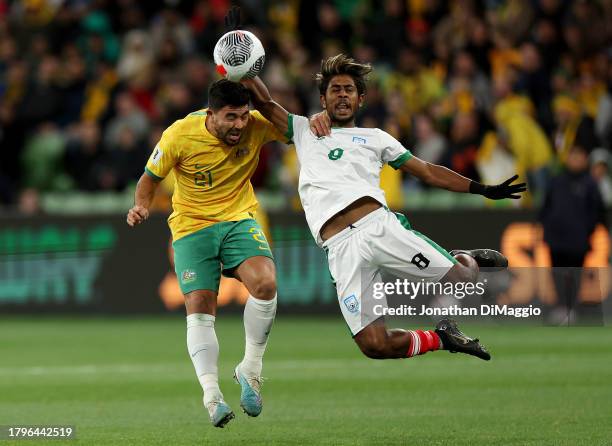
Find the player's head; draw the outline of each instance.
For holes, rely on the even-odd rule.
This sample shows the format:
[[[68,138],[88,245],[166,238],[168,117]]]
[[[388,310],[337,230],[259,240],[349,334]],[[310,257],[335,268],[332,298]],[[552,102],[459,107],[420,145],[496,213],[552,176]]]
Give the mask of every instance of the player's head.
[[[321,61],[321,71],[316,76],[319,87],[321,105],[327,112],[334,123],[341,125],[353,125],[355,114],[365,99],[367,76],[373,69],[369,64],[362,64],[343,54],[339,54]]]
[[[229,145],[235,145],[239,143],[243,131],[248,123],[249,117],[249,102],[250,98],[248,90],[242,84],[230,81],[226,79],[221,79],[212,83],[209,88],[209,105],[207,113],[207,128],[218,138],[222,140]]]

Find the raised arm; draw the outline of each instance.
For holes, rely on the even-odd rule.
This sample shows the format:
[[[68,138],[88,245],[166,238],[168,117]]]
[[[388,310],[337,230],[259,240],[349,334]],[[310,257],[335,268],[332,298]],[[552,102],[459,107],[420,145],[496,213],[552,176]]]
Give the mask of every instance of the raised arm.
[[[432,186],[456,192],[470,193],[482,195],[490,199],[497,200],[506,198],[519,199],[521,193],[526,190],[526,183],[515,184],[511,184],[518,178],[518,174],[498,185],[484,185],[469,179],[445,167],[427,162],[413,156],[401,165],[401,170],[409,173],[420,179],[424,182]]]
[[[257,77],[250,79],[244,79],[240,81],[251,93],[251,99],[255,108],[278,129],[281,133],[286,134],[288,130],[288,119],[289,113],[282,106],[272,99],[268,89],[259,77]]]

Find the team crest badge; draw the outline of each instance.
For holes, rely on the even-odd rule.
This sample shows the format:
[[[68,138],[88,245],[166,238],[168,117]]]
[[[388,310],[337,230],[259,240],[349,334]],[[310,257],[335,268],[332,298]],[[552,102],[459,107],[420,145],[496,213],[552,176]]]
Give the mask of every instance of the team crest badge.
[[[359,312],[360,306],[359,308],[359,303],[355,295],[351,295],[343,299],[343,302],[349,312],[354,313],[355,313]]]
[[[151,158],[151,162],[153,165],[157,165],[159,162],[163,154],[163,152],[161,148],[160,148],[158,144],[155,148]]]
[[[196,280],[197,276],[196,272],[192,270],[188,269],[189,270],[184,270],[181,274],[181,279],[182,283],[190,283]]]

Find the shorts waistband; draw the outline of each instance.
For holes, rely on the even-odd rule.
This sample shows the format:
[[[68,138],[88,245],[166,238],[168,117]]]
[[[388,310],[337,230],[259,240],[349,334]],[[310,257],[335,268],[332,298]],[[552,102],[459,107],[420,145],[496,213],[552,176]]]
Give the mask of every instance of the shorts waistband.
[[[375,219],[380,217],[389,211],[388,210],[387,206],[383,206],[378,209],[366,215],[348,227],[344,229],[327,240],[322,245],[323,249],[327,249],[332,246],[357,233]]]

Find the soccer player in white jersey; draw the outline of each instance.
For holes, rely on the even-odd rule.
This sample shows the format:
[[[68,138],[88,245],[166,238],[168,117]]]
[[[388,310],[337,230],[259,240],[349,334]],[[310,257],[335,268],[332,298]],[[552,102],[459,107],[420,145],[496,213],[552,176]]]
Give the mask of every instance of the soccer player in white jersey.
[[[380,187],[380,171],[384,163],[413,175],[430,185],[456,192],[481,194],[491,199],[518,198],[525,189],[525,184],[512,184],[516,176],[497,186],[485,186],[444,167],[425,162],[414,156],[394,138],[381,129],[355,128],[355,113],[364,101],[367,75],[372,71],[370,65],[358,63],[343,54],[323,60],[318,78],[321,105],[331,120],[332,127],[329,136],[316,136],[310,129],[307,117],[290,114],[270,97],[268,90],[259,78],[242,81],[250,91],[255,107],[282,132],[294,141],[300,165],[299,193],[309,227],[316,241],[327,253],[330,271],[335,282],[340,308],[357,344],[366,356],[377,359],[410,357],[439,349],[470,354],[489,361],[490,355],[477,339],[471,339],[460,331],[453,320],[443,318],[433,331],[388,329],[383,320],[362,303],[362,294],[380,280],[382,271],[415,281],[475,281],[480,266],[505,267],[508,261],[498,252],[491,250],[460,251],[448,253],[434,242],[411,228],[404,216],[392,212],[387,208],[384,193]]]

